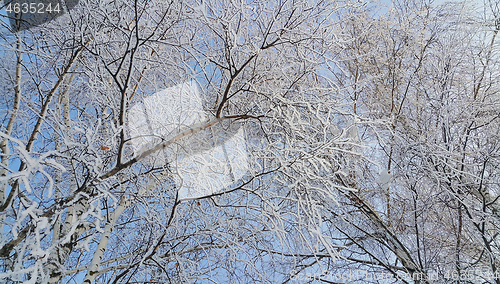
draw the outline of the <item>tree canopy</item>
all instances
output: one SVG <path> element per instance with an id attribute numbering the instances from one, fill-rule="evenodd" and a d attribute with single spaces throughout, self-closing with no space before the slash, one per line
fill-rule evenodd
<path id="1" fill-rule="evenodd" d="M 497 35 L 500 29 L 500 10 L 495 1 L 434 3 L 430 0 L 362 1 L 285 0 L 281 1 L 195 0 L 121 0 L 109 1 L 83 0 L 61 3 L 66 12 L 54 19 L 28 28 L 14 27 L 4 12 L 0 41 L 0 156 L 0 282 L 17 283 L 500 283 L 500 168 L 500 73 Z"/>

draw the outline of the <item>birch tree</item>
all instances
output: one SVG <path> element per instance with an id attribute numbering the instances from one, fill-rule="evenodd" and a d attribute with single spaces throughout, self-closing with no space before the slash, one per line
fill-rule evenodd
<path id="1" fill-rule="evenodd" d="M 496 36 L 498 32 L 498 11 L 479 21 L 465 4 L 439 6 L 417 1 L 396 1 L 386 14 L 377 11 L 380 4 L 355 1 L 81 1 L 71 11 L 43 25 L 11 34 L 7 29 L 2 39 L 2 127 L 1 135 L 2 167 L 0 172 L 2 233 L 0 245 L 1 281 L 39 283 L 152 283 L 261 282 L 270 283 L 336 281 L 332 275 L 358 271 L 366 272 L 348 280 L 353 283 L 381 282 L 368 274 L 382 272 L 402 283 L 431 283 L 434 272 L 443 281 L 456 282 L 471 269 L 484 268 L 494 275 L 497 270 L 497 239 L 498 99 Z M 186 185 L 205 185 L 222 169 L 232 180 L 205 194 L 181 195 Z M 238 133 L 244 133 L 245 149 L 226 148 L 211 160 L 195 155 L 225 144 Z M 248 171 L 238 176 L 230 170 L 236 152 L 246 156 Z M 148 106 L 162 114 L 183 104 L 196 106 L 152 122 Z M 196 86 L 200 100 L 181 90 L 169 101 L 159 96 L 180 86 Z M 184 174 L 200 168 L 206 173 Z"/>
<path id="2" fill-rule="evenodd" d="M 347 261 L 338 266 L 343 268 L 364 267 L 362 271 L 390 273 L 403 282 L 472 283 L 498 283 L 495 241 L 496 183 L 494 177 L 482 174 L 496 171 L 487 169 L 489 162 L 496 158 L 496 134 L 498 130 L 498 86 L 495 79 L 498 75 L 495 65 L 498 14 L 489 14 L 489 18 L 478 18 L 470 4 L 463 3 L 434 6 L 427 3 L 401 1 L 394 4 L 388 13 L 376 19 L 367 10 L 344 24 L 356 39 L 342 52 L 352 54 L 354 58 L 343 63 L 343 69 L 333 76 L 339 84 L 347 85 L 354 113 L 364 118 L 364 142 L 371 146 L 364 153 L 378 163 L 377 167 L 360 170 L 355 182 L 363 194 L 345 202 L 345 206 L 353 206 L 343 227 L 335 225 L 333 230 L 345 236 Z M 359 212 L 358 218 L 353 218 L 353 212 Z M 492 162 L 491 166 L 496 167 L 499 162 Z"/>
<path id="3" fill-rule="evenodd" d="M 318 176 L 328 174 L 307 170 L 314 163 L 319 171 L 332 171 L 324 155 L 342 148 L 350 139 L 343 130 L 331 134 L 331 116 L 337 100 L 329 95 L 338 88 L 320 86 L 317 71 L 327 48 L 342 45 L 336 11 L 363 5 L 358 3 L 286 1 L 282 3 L 247 2 L 81 1 L 72 11 L 38 27 L 16 33 L 4 39 L 5 44 L 17 42 L 16 49 L 4 48 L 5 54 L 17 58 L 16 62 L 4 63 L 7 108 L 3 108 L 3 116 L 10 121 L 2 133 L 3 195 L 2 279 L 6 281 L 44 282 L 125 282 L 129 281 L 192 282 L 222 279 L 250 279 L 272 282 L 288 274 L 292 264 L 275 265 L 274 248 L 281 245 L 284 251 L 292 251 L 291 246 L 312 247 L 310 236 L 316 229 L 307 224 L 317 217 L 309 215 L 305 224 L 289 232 L 284 218 L 298 199 L 284 202 L 291 191 L 303 192 L 303 181 L 315 187 L 333 201 L 334 194 Z M 229 126 L 236 123 L 247 129 L 252 165 L 247 176 L 219 192 L 191 201 L 181 202 L 178 197 L 178 170 L 168 158 L 158 162 L 158 151 L 167 151 L 177 158 L 186 147 L 193 147 L 189 139 L 217 124 Z M 172 136 L 159 137 L 156 145 L 138 155 L 134 154 L 130 134 L 126 128 L 130 109 L 152 94 L 187 81 L 194 81 L 201 88 L 207 120 L 188 128 L 178 128 Z M 331 248 L 332 258 L 338 254 Z"/>

